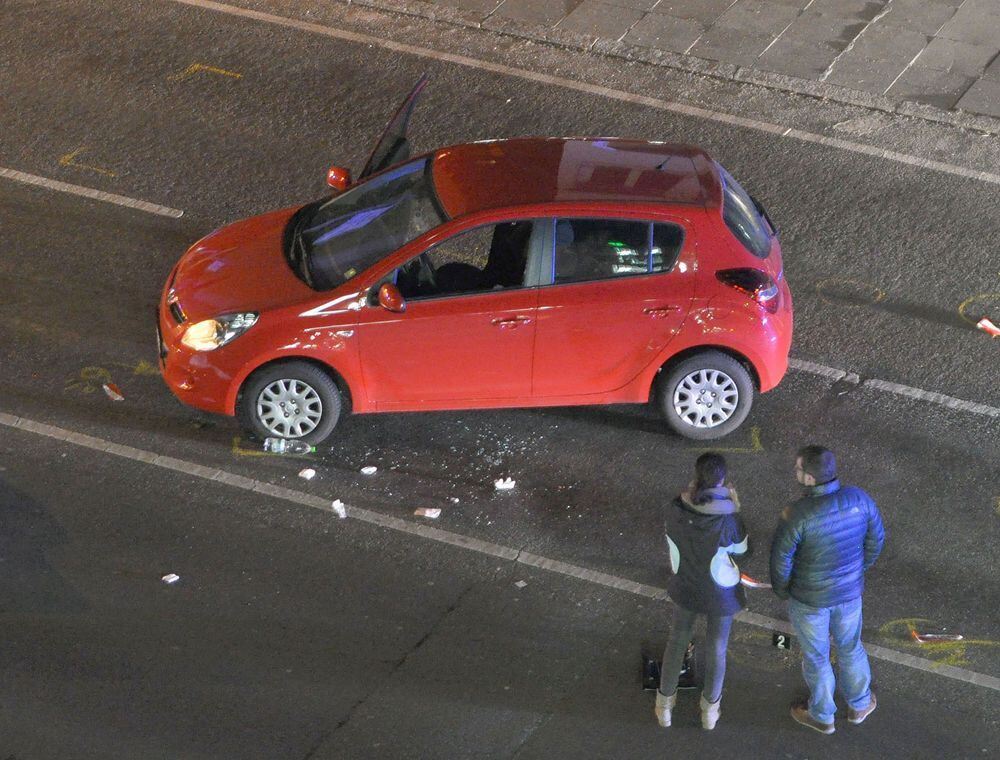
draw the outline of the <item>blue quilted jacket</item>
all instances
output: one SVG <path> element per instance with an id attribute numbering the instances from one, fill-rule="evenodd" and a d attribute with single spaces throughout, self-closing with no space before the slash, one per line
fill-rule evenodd
<path id="1" fill-rule="evenodd" d="M 790 596 L 802 603 L 815 607 L 829 607 L 859 598 L 864 590 L 864 572 L 874 564 L 884 544 L 885 533 L 881 515 L 874 501 L 860 488 L 849 486 L 842 487 L 837 479 L 828 483 L 806 488 L 806 495 L 785 509 L 772 541 L 770 564 L 771 583 L 776 594 L 784 600 Z"/>

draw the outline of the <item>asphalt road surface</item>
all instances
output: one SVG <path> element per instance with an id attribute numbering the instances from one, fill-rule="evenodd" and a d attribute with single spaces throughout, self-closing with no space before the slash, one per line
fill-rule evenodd
<path id="1" fill-rule="evenodd" d="M 1000 315 L 1000 147 L 995 139 L 932 124 L 360 9 L 279 1 L 208 8 L 209 3 L 9 2 L 0 5 L 0 450 L 0 758 L 650 757 L 736 753 L 758 757 L 988 757 L 1000 746 L 1000 656 L 998 602 L 1000 345 L 970 324 L 984 314 Z M 785 265 L 796 303 L 795 359 L 857 374 L 858 383 L 801 369 L 757 401 L 745 427 L 716 446 L 728 453 L 757 552 L 744 569 L 766 576 L 766 548 L 779 511 L 796 493 L 791 457 L 804 442 L 821 442 L 839 452 L 843 479 L 866 487 L 880 503 L 891 535 L 867 583 L 865 639 L 872 645 L 880 709 L 860 728 L 840 720 L 834 737 L 814 735 L 787 718 L 787 702 L 803 692 L 796 653 L 774 649 L 771 632 L 786 626 L 783 605 L 765 591 L 751 592 L 751 617 L 735 627 L 722 721 L 712 735 L 697 729 L 695 696 L 683 697 L 673 730 L 659 730 L 639 681 L 639 649 L 663 647 L 669 621 L 659 507 L 686 483 L 698 446 L 670 435 L 653 411 L 642 406 L 348 417 L 318 454 L 305 460 L 266 456 L 228 420 L 181 407 L 156 375 L 153 312 L 164 277 L 188 244 L 228 221 L 320 197 L 329 164 L 360 166 L 394 106 L 424 70 L 432 79 L 411 125 L 416 150 L 487 137 L 587 133 L 700 143 L 762 200 L 781 229 Z M 918 645 L 910 628 L 964 634 L 961 644 Z M 51 184 L 65 183 L 163 207 L 140 209 Z M 411 514 L 417 506 L 443 509 L 430 531 Z M 125 402 L 107 400 L 99 386 L 110 379 L 124 389 Z M 348 504 L 347 521 L 321 507 L 336 497 Z M 510 493 L 493 492 L 494 477 L 518 481 Z M 234 13 L 242 6 L 299 22 Z M 309 483 L 295 476 L 307 464 L 320 473 Z"/>

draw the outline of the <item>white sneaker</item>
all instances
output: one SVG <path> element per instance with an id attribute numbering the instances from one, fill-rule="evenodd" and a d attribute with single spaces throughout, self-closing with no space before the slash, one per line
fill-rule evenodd
<path id="1" fill-rule="evenodd" d="M 702 696 L 700 700 L 702 728 L 708 730 L 714 729 L 721 715 L 721 699 L 714 703 L 710 703 Z"/>
<path id="2" fill-rule="evenodd" d="M 671 727 L 671 712 L 676 703 L 676 694 L 669 696 L 664 696 L 657 690 L 654 712 L 661 727 Z"/>

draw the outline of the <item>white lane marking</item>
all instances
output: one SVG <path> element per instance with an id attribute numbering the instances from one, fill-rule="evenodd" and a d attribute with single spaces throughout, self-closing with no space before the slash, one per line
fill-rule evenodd
<path id="1" fill-rule="evenodd" d="M 449 531 L 412 522 L 374 511 L 355 507 L 347 507 L 347 517 L 378 526 L 552 572 L 655 600 L 670 601 L 666 590 L 561 561 Z M 332 511 L 329 500 L 301 492 L 179 459 L 131 447 L 6 413 L 0 411 L 0 425 L 34 433 L 87 448 L 164 468 L 249 491 L 256 492 L 326 512 Z M 880 646 L 866 643 L 869 655 L 907 667 L 1000 692 L 1000 678 L 977 672 L 942 664 Z M 745 610 L 736 617 L 742 622 L 769 630 L 791 631 L 789 623 Z"/>
<path id="2" fill-rule="evenodd" d="M 11 180 L 42 187 L 52 190 L 68 193 L 143 211 L 149 213 L 174 218 L 178 218 L 183 215 L 184 211 L 128 197 L 30 174 L 8 168 L 0 167 L 0 176 Z"/>
<path id="3" fill-rule="evenodd" d="M 985 172 L 821 135 L 680 103 L 627 92 L 607 87 L 477 59 L 467 56 L 444 52 L 317 24 L 206 0 L 169 0 L 172 2 L 365 45 L 375 46 L 409 55 L 431 59 L 585 93 L 624 102 L 783 136 L 931 170 L 1000 185 L 1000 174 Z"/>
<path id="4" fill-rule="evenodd" d="M 1000 408 L 956 398 L 942 394 L 878 379 L 866 379 L 862 385 L 871 387 L 898 395 L 905 396 L 932 403 L 938 404 L 950 409 L 993 417 L 1000 417 Z"/>
<path id="5" fill-rule="evenodd" d="M 981 403 L 968 401 L 938 393 L 875 378 L 861 380 L 858 374 L 801 359 L 790 358 L 788 364 L 790 369 L 826 377 L 834 381 L 844 381 L 923 401 L 940 405 L 952 410 L 1000 418 L 1000 408 Z"/>

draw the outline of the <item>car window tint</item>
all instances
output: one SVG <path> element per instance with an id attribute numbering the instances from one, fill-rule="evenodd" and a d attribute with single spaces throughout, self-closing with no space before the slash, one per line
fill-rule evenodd
<path id="1" fill-rule="evenodd" d="M 751 197 L 723 166 L 717 164 L 723 184 L 723 216 L 725 224 L 749 252 L 760 258 L 765 258 L 770 254 L 771 238 L 763 219 Z"/>
<path id="2" fill-rule="evenodd" d="M 649 272 L 650 224 L 646 222 L 600 219 L 558 219 L 556 226 L 554 252 L 554 280 L 556 284 L 618 277 Z"/>
<path id="3" fill-rule="evenodd" d="M 650 260 L 650 272 L 670 272 L 678 258 L 684 241 L 684 231 L 681 226 L 667 223 L 658 223 L 654 225 L 653 238 L 653 245 Z"/>
<path id="4" fill-rule="evenodd" d="M 306 218 L 296 236 L 304 246 L 307 261 L 303 279 L 315 289 L 322 290 L 333 288 L 354 277 L 395 250 L 445 221 L 436 204 L 428 177 L 429 159 L 420 159 L 397 167 L 374 177 L 325 202 Z"/>
<path id="5" fill-rule="evenodd" d="M 454 295 L 523 286 L 524 282 L 528 245 L 533 225 L 532 221 L 516 221 L 478 227 L 448 238 L 397 270 L 396 284 L 407 299 Z"/>

